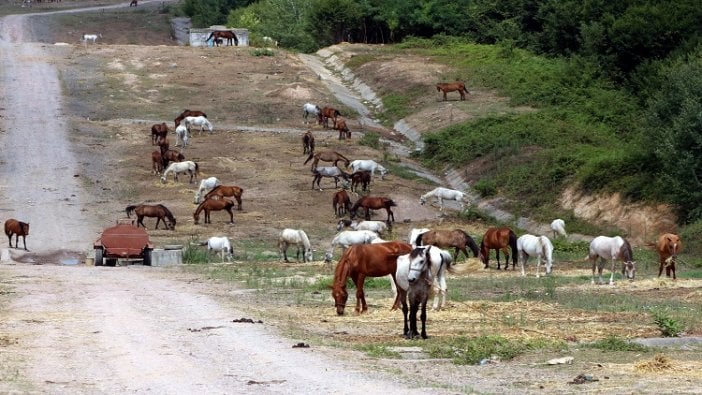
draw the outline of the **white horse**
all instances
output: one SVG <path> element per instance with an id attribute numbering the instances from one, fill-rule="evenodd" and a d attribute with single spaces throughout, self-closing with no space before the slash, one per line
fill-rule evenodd
<path id="1" fill-rule="evenodd" d="M 210 237 L 206 243 L 208 249 L 207 260 L 209 264 L 210 254 L 213 251 L 217 252 L 218 251 L 220 252 L 222 263 L 226 252 L 228 261 L 231 258 L 233 253 L 230 240 L 224 236 L 220 237 L 214 236 Z"/>
<path id="2" fill-rule="evenodd" d="M 301 229 L 294 229 L 286 228 L 280 233 L 278 244 L 279 251 L 285 262 L 289 262 L 287 255 L 288 246 L 293 244 L 297 246 L 296 259 L 299 261 L 301 250 L 301 245 L 305 251 L 302 254 L 303 262 L 311 262 L 313 259 L 313 253 L 309 239 L 306 233 Z"/>
<path id="3" fill-rule="evenodd" d="M 322 191 L 320 184 L 321 178 L 327 177 L 334 178 L 335 184 L 335 188 L 338 188 L 338 184 L 339 178 L 343 178 L 347 182 L 349 178 L 349 175 L 337 167 L 335 166 L 328 166 L 324 167 L 317 167 L 312 170 L 314 177 L 312 183 L 312 189 L 314 189 L 315 182 L 317 184 L 317 188 Z"/>
<path id="4" fill-rule="evenodd" d="M 213 127 L 210 121 L 206 117 L 202 116 L 189 116 L 184 118 L 185 125 L 189 131 L 192 126 L 196 126 L 200 128 L 200 133 L 201 135 L 206 127 L 210 133 L 213 131 Z"/>
<path id="5" fill-rule="evenodd" d="M 341 231 L 345 227 L 349 227 L 353 230 L 369 230 L 374 232 L 380 235 L 384 233 L 388 228 L 386 222 L 382 221 L 368 221 L 364 220 L 360 222 L 342 219 L 338 221 L 337 227 L 337 231 Z"/>
<path id="6" fill-rule="evenodd" d="M 98 38 L 102 38 L 102 35 L 100 34 L 83 34 L 82 39 L 83 42 L 87 44 L 88 41 L 90 41 L 94 44 Z"/>
<path id="7" fill-rule="evenodd" d="M 462 191 L 455 190 L 442 187 L 438 187 L 420 197 L 420 204 L 423 205 L 426 203 L 429 198 L 434 197 L 440 206 L 440 211 L 443 211 L 444 207 L 443 200 L 456 200 L 460 205 L 462 211 L 464 209 L 465 195 Z"/>
<path id="8" fill-rule="evenodd" d="M 175 146 L 179 146 L 179 142 L 181 142 L 183 147 L 185 147 L 188 145 L 189 137 L 188 128 L 183 124 L 181 124 L 176 127 L 175 131 L 176 137 L 176 141 Z"/>
<path id="9" fill-rule="evenodd" d="M 194 176 L 197 181 L 197 176 L 199 168 L 198 164 L 192 161 L 184 161 L 180 162 L 172 162 L 163 173 L 161 177 L 161 182 L 165 183 L 167 179 L 167 175 L 172 172 L 174 177 L 174 181 L 178 181 L 178 174 L 186 172 L 190 174 L 190 178 L 189 183 L 192 183 Z"/>
<path id="10" fill-rule="evenodd" d="M 365 171 L 370 171 L 372 176 L 375 176 L 375 170 L 378 169 L 381 179 L 381 181 L 388 172 L 386 168 L 376 162 L 372 160 L 355 160 L 351 162 L 347 167 L 352 167 L 352 174 L 362 170 Z"/>
<path id="11" fill-rule="evenodd" d="M 194 199 L 194 204 L 199 204 L 201 198 L 206 190 L 211 189 L 221 184 L 220 180 L 215 177 L 209 177 L 209 178 L 201 180 L 198 190 L 195 194 Z"/>
<path id="12" fill-rule="evenodd" d="M 545 259 L 545 268 L 546 274 L 550 274 L 552 270 L 552 264 L 553 246 L 550 240 L 545 236 L 537 236 L 526 234 L 517 239 L 517 250 L 522 272 L 522 277 L 526 275 L 525 270 L 525 266 L 530 256 L 536 256 L 537 262 L 536 277 L 539 278 L 540 276 L 539 272 L 542 259 Z"/>
<path id="13" fill-rule="evenodd" d="M 321 112 L 321 108 L 318 106 L 314 104 L 309 103 L 305 103 L 303 106 L 303 116 L 307 125 L 308 121 L 308 115 L 312 115 L 319 121 L 320 116 Z"/>
<path id="14" fill-rule="evenodd" d="M 551 229 L 553 230 L 554 238 L 555 239 L 557 234 L 562 236 L 567 237 L 567 234 L 565 228 L 565 222 L 561 219 L 556 219 L 551 222 Z"/>
<path id="15" fill-rule="evenodd" d="M 331 258 L 336 247 L 341 247 L 342 252 L 351 245 L 370 244 L 375 240 L 379 238 L 378 234 L 369 230 L 347 230 L 339 233 L 332 239 L 331 245 L 325 256 L 325 261 L 331 262 Z"/>
<path id="16" fill-rule="evenodd" d="M 427 228 L 413 228 L 412 230 L 411 228 L 408 238 L 409 242 L 412 246 L 416 247 L 416 240 L 418 236 L 431 230 Z"/>
<path id="17" fill-rule="evenodd" d="M 406 291 L 409 287 L 410 279 L 419 274 L 417 271 L 411 269 L 410 265 L 411 261 L 419 256 L 426 259 L 428 254 L 428 259 L 430 274 L 434 291 L 434 298 L 432 306 L 432 310 L 438 310 L 446 306 L 447 292 L 446 271 L 450 272 L 454 271 L 452 266 L 453 262 L 452 256 L 449 252 L 434 246 L 421 246 L 415 248 L 410 254 L 406 254 L 398 257 L 397 264 L 396 277 L 397 286 Z M 393 286 L 396 284 L 390 282 Z M 394 287 L 392 291 L 396 291 Z"/>
<path id="18" fill-rule="evenodd" d="M 632 249 L 628 241 L 619 236 L 612 237 L 602 236 L 598 236 L 592 240 L 590 244 L 588 258 L 592 263 L 592 284 L 595 284 L 595 267 L 597 266 L 599 277 L 599 283 L 602 284 L 602 272 L 606 260 L 611 260 L 612 264 L 611 275 L 609 284 L 614 285 L 613 277 L 614 279 L 615 263 L 619 259 L 622 263 L 622 278 L 626 277 L 633 282 L 635 275 L 635 261 L 633 261 L 633 254 Z"/>

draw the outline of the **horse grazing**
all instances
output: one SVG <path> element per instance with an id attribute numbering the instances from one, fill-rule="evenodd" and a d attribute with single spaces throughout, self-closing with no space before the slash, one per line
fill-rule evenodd
<path id="1" fill-rule="evenodd" d="M 387 231 L 388 227 L 386 223 L 382 221 L 364 221 L 366 220 L 360 222 L 342 219 L 337 224 L 337 231 L 341 231 L 345 227 L 349 227 L 354 230 L 369 230 L 374 232 L 380 235 Z"/>
<path id="2" fill-rule="evenodd" d="M 361 171 L 370 171 L 372 176 L 375 176 L 375 171 L 378 170 L 382 181 L 387 173 L 387 169 L 373 160 L 355 160 L 346 165 L 351 168 L 353 173 Z"/>
<path id="3" fill-rule="evenodd" d="M 302 252 L 303 262 L 309 262 L 313 261 L 313 253 L 309 239 L 306 233 L 301 229 L 294 229 L 286 228 L 281 233 L 279 237 L 278 246 L 281 257 L 285 262 L 289 262 L 287 255 L 287 250 L 289 246 L 294 244 L 297 248 L 296 255 L 296 259 L 299 261 L 302 246 L 303 254 Z"/>
<path id="4" fill-rule="evenodd" d="M 382 243 L 358 245 L 352 246 L 345 251 L 336 266 L 332 288 L 332 297 L 334 298 L 337 315 L 343 315 L 348 297 L 348 293 L 346 289 L 347 281 L 350 277 L 356 288 L 356 313 L 362 313 L 368 311 L 364 293 L 364 283 L 366 277 L 379 277 L 390 275 L 395 279 L 397 264 L 397 258 L 401 255 L 409 253 L 412 249 L 412 245 L 399 241 L 392 241 Z"/>
<path id="5" fill-rule="evenodd" d="M 660 264 L 658 277 L 660 277 L 665 266 L 666 277 L 670 277 L 672 270 L 673 279 L 676 280 L 675 264 L 678 253 L 682 250 L 683 246 L 679 236 L 671 233 L 666 233 L 659 236 L 656 245 Z"/>
<path id="6" fill-rule="evenodd" d="M 143 204 L 141 205 L 130 205 L 125 208 L 125 211 L 128 218 L 133 211 L 137 216 L 137 227 L 140 226 L 147 228 L 143 222 L 144 217 L 155 217 L 158 218 L 154 229 L 158 229 L 159 224 L 162 220 L 166 229 L 175 230 L 176 219 L 168 208 L 162 204 L 152 205 Z M 165 222 L 167 218 L 169 222 Z"/>
<path id="7" fill-rule="evenodd" d="M 188 130 L 190 130 L 191 126 L 196 126 L 200 128 L 200 135 L 203 133 L 205 128 L 211 133 L 213 131 L 213 127 L 210 121 L 206 117 L 202 116 L 187 116 L 184 120 L 185 125 Z"/>
<path id="8" fill-rule="evenodd" d="M 518 259 L 517 242 L 516 234 L 509 228 L 505 227 L 499 228 L 489 228 L 485 233 L 480 245 L 480 259 L 484 265 L 484 268 L 488 269 L 489 257 L 489 252 L 492 248 L 496 250 L 496 257 L 498 265 L 496 269 L 500 270 L 501 266 L 500 261 L 500 251 L 503 251 L 505 255 L 505 270 L 508 270 L 510 253 L 509 255 L 508 246 L 511 250 L 512 256 L 512 267 L 514 271 Z"/>
<path id="9" fill-rule="evenodd" d="M 336 192 L 333 197 L 333 202 L 332 202 L 335 215 L 340 217 L 346 214 L 350 209 L 351 205 L 351 201 L 346 190 L 343 189 Z"/>
<path id="10" fill-rule="evenodd" d="M 152 141 L 152 145 L 156 145 L 157 141 L 161 138 L 166 138 L 168 134 L 169 131 L 167 126 L 165 122 L 160 124 L 156 124 L 152 125 L 151 130 Z"/>
<path id="11" fill-rule="evenodd" d="M 197 181 L 197 176 L 199 169 L 199 165 L 192 161 L 185 161 L 181 162 L 175 162 L 170 164 L 164 172 L 161 178 L 161 183 L 166 183 L 167 175 L 172 172 L 174 176 L 174 181 L 178 181 L 178 173 L 182 173 L 186 172 L 189 173 L 190 177 L 189 183 L 192 183 L 194 176 Z"/>
<path id="12" fill-rule="evenodd" d="M 464 193 L 460 191 L 442 187 L 438 187 L 420 197 L 420 204 L 423 205 L 426 203 L 429 198 L 434 197 L 439 204 L 440 208 L 440 212 L 444 210 L 443 200 L 456 200 L 460 205 L 462 211 L 464 209 L 465 195 Z"/>
<path id="13" fill-rule="evenodd" d="M 387 214 L 386 222 L 389 224 L 395 221 L 394 214 L 390 208 L 398 205 L 391 199 L 383 197 L 379 197 L 363 196 L 357 200 L 350 210 L 350 216 L 353 220 L 357 215 L 358 208 L 361 207 L 365 210 L 365 219 L 370 221 L 370 210 L 386 209 Z"/>
<path id="14" fill-rule="evenodd" d="M 346 157 L 335 151 L 328 150 L 326 151 L 322 151 L 315 154 L 311 151 L 307 159 L 303 164 L 307 164 L 311 160 L 313 160 L 311 167 L 312 171 L 316 168 L 319 161 L 332 162 L 336 167 L 339 161 L 344 162 L 344 166 L 347 168 L 350 162 Z"/>
<path id="15" fill-rule="evenodd" d="M 162 164 L 164 168 L 168 167 L 169 162 L 181 162 L 185 160 L 185 156 L 181 153 L 178 151 L 167 149 L 169 150 L 162 151 L 161 154 Z"/>
<path id="16" fill-rule="evenodd" d="M 202 116 L 206 118 L 207 118 L 207 116 L 204 112 L 197 110 L 192 110 L 186 109 L 179 115 L 174 119 L 175 126 L 174 127 L 178 126 L 182 120 L 189 116 Z"/>
<path id="17" fill-rule="evenodd" d="M 163 161 L 160 150 L 156 150 L 152 152 L 152 170 L 154 174 L 159 175 L 160 175 L 163 170 L 164 166 L 163 165 Z"/>
<path id="18" fill-rule="evenodd" d="M 13 235 L 15 236 L 16 240 L 15 244 L 15 248 L 18 248 L 19 237 L 22 236 L 23 240 L 24 250 L 29 251 L 26 246 L 26 236 L 29 235 L 29 223 L 22 222 L 15 219 L 7 219 L 4 224 L 5 234 L 7 235 L 9 242 L 9 247 L 12 248 L 12 244 L 11 240 Z"/>
<path id="19" fill-rule="evenodd" d="M 176 137 L 176 141 L 175 146 L 179 146 L 179 141 L 182 146 L 182 147 L 186 147 L 188 145 L 189 137 L 188 128 L 184 125 L 178 125 L 175 130 Z"/>
<path id="20" fill-rule="evenodd" d="M 470 248 L 473 253 L 474 257 L 479 256 L 479 252 L 478 247 L 474 240 L 464 231 L 460 229 L 455 229 L 453 230 L 429 230 L 418 235 L 417 235 L 415 240 L 416 246 L 433 245 L 442 248 L 448 248 L 453 247 L 454 251 L 453 260 L 456 261 L 460 252 L 463 252 L 467 259 L 469 255 L 466 247 Z"/>
<path id="21" fill-rule="evenodd" d="M 437 83 L 436 85 L 437 91 L 443 91 L 443 100 L 446 101 L 448 92 L 458 91 L 460 95 L 462 101 L 465 100 L 465 93 L 469 94 L 465 86 L 465 83 L 458 81 L 451 83 Z"/>
<path id="22" fill-rule="evenodd" d="M 340 232 L 333 238 L 328 254 L 331 255 L 336 247 L 340 247 L 344 250 L 353 245 L 366 244 L 370 244 L 379 238 L 378 234 L 369 230 L 348 230 Z"/>
<path id="23" fill-rule="evenodd" d="M 539 272 L 542 259 L 545 259 L 545 268 L 546 274 L 550 274 L 552 270 L 552 266 L 553 246 L 550 240 L 545 236 L 536 236 L 528 234 L 520 236 L 517 240 L 518 259 L 520 263 L 522 274 L 522 276 L 526 276 L 525 270 L 525 266 L 530 256 L 536 256 L 537 260 L 536 277 L 539 278 L 540 276 Z"/>
<path id="24" fill-rule="evenodd" d="M 351 139 L 351 132 L 346 123 L 345 119 L 344 119 L 340 117 L 334 120 L 333 129 L 339 131 L 339 140 L 347 139 Z"/>
<path id="25" fill-rule="evenodd" d="M 234 205 L 234 201 L 224 198 L 219 199 L 207 199 L 200 203 L 196 209 L 193 215 L 195 225 L 199 223 L 199 218 L 200 214 L 204 209 L 205 215 L 205 224 L 211 223 L 210 215 L 211 211 L 219 211 L 224 210 L 228 212 L 230 216 L 230 224 L 233 224 L 233 213 L 232 209 Z"/>
<path id="26" fill-rule="evenodd" d="M 308 124 L 308 119 L 309 115 L 313 115 L 317 120 L 317 123 L 320 124 L 322 123 L 321 116 L 322 111 L 320 107 L 317 105 L 309 103 L 305 103 L 303 106 L 303 117 L 305 120 L 305 124 Z"/>
<path id="27" fill-rule="evenodd" d="M 241 187 L 229 185 L 220 185 L 215 187 L 205 195 L 205 199 L 211 199 L 229 197 L 234 197 L 237 202 L 237 210 L 240 211 L 242 210 L 242 195 L 244 191 Z"/>
<path id="28" fill-rule="evenodd" d="M 201 180 L 198 190 L 195 194 L 194 199 L 194 204 L 200 204 L 201 197 L 205 190 L 212 189 L 221 184 L 220 180 L 215 177 L 209 177 L 209 178 Z"/>
<path id="29" fill-rule="evenodd" d="M 606 260 L 611 260 L 612 264 L 611 275 L 609 284 L 614 285 L 613 277 L 614 279 L 615 263 L 619 259 L 622 263 L 622 278 L 626 277 L 633 282 L 635 275 L 635 263 L 633 260 L 633 254 L 632 249 L 628 241 L 619 236 L 612 237 L 602 236 L 598 236 L 592 240 L 590 244 L 588 258 L 592 263 L 592 279 L 591 283 L 595 285 L 595 267 L 597 266 L 599 277 L 599 283 L 602 284 L 602 272 Z"/>
<path id="30" fill-rule="evenodd" d="M 226 252 L 228 261 L 232 256 L 233 252 L 229 238 L 225 236 L 217 237 L 219 236 L 213 236 L 208 239 L 207 242 L 202 243 L 199 245 L 207 245 L 208 254 L 207 255 L 207 261 L 209 264 L 210 255 L 212 251 L 219 251 L 221 256 L 221 261 L 224 262 L 224 256 Z"/>
<path id="31" fill-rule="evenodd" d="M 361 184 L 362 192 L 369 191 L 369 185 L 371 181 L 371 171 L 356 171 L 351 176 L 351 192 L 357 192 L 358 185 Z"/>
<path id="32" fill-rule="evenodd" d="M 336 109 L 332 107 L 331 107 L 326 106 L 321 109 L 321 121 L 325 128 L 329 128 L 329 119 L 332 119 L 334 123 L 335 123 L 338 116 L 341 116 L 340 112 Z"/>
<path id="33" fill-rule="evenodd" d="M 322 191 L 320 184 L 321 178 L 327 177 L 334 178 L 335 184 L 335 188 L 338 188 L 338 184 L 339 178 L 343 178 L 345 180 L 349 180 L 350 176 L 339 168 L 335 166 L 331 166 L 327 167 L 316 167 L 312 170 L 314 177 L 312 183 L 312 189 L 314 189 L 315 182 L 317 184 L 317 188 Z"/>
<path id="34" fill-rule="evenodd" d="M 238 39 L 236 35 L 232 31 L 226 30 L 214 30 L 208 37 L 205 41 L 209 41 L 211 38 L 215 42 L 221 39 L 226 39 L 228 47 L 233 45 L 238 46 Z"/>
<path id="35" fill-rule="evenodd" d="M 565 229 L 565 222 L 561 219 L 555 219 L 551 222 L 550 226 L 553 232 L 554 238 L 554 239 L 559 235 L 564 236 L 562 237 L 567 237 L 567 233 Z"/>
<path id="36" fill-rule="evenodd" d="M 315 140 L 313 135 L 311 131 L 308 131 L 303 134 L 302 138 L 303 148 L 303 154 L 312 154 L 314 150 L 315 146 Z"/>

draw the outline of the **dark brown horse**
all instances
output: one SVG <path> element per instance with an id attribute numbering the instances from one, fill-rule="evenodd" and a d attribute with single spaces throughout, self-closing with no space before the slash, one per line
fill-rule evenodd
<path id="1" fill-rule="evenodd" d="M 467 93 L 469 94 L 465 86 L 465 83 L 458 81 L 451 83 L 440 83 L 436 84 L 437 91 L 443 91 L 443 100 L 446 101 L 447 99 L 447 92 L 458 91 L 460 95 L 461 99 L 459 100 L 465 100 L 465 94 Z"/>
<path id="2" fill-rule="evenodd" d="M 160 124 L 156 124 L 152 125 L 151 130 L 152 141 L 152 145 L 155 145 L 161 138 L 165 139 L 167 136 L 169 131 L 167 126 L 165 122 Z"/>
<path id="3" fill-rule="evenodd" d="M 508 247 L 511 249 L 513 262 L 512 267 L 513 271 L 518 260 L 517 239 L 516 235 L 509 227 L 502 227 L 500 228 L 489 228 L 484 235 L 480 245 L 480 258 L 484 265 L 484 268 L 488 268 L 489 258 L 489 252 L 492 248 L 496 250 L 496 257 L 498 264 L 498 271 L 500 268 L 500 250 L 504 252 L 505 256 L 505 270 L 508 269 L 510 256 Z"/>
<path id="4" fill-rule="evenodd" d="M 226 30 L 215 30 L 207 37 L 206 41 L 213 39 L 216 44 L 220 39 L 227 39 L 227 45 L 232 46 L 233 44 L 238 46 L 238 39 L 236 35 L 232 31 Z"/>
<path id="5" fill-rule="evenodd" d="M 351 188 L 350 188 L 352 192 L 357 192 L 357 185 L 361 185 L 363 193 L 369 190 L 368 187 L 371 181 L 371 171 L 366 171 L 362 170 L 356 172 L 351 175 Z"/>
<path id="6" fill-rule="evenodd" d="M 16 237 L 15 248 L 18 248 L 18 244 L 19 236 L 23 237 L 24 250 L 28 251 L 26 244 L 26 236 L 29 235 L 29 223 L 22 222 L 15 219 L 9 219 L 4 222 L 5 233 L 8 237 L 9 241 L 9 247 L 12 248 L 11 240 L 13 235 Z"/>
<path id="7" fill-rule="evenodd" d="M 341 154 L 335 151 L 329 150 L 325 150 L 327 151 L 322 151 L 315 154 L 311 151 L 307 159 L 303 164 L 307 164 L 310 160 L 314 160 L 311 165 L 311 169 L 314 170 L 317 166 L 319 161 L 333 162 L 334 166 L 337 166 L 338 161 L 342 161 L 347 168 L 351 161 Z"/>
<path id="8" fill-rule="evenodd" d="M 326 106 L 322 108 L 320 115 L 323 124 L 325 128 L 329 128 L 329 119 L 332 119 L 334 125 L 338 116 L 341 116 L 340 111 L 332 107 L 330 107 Z"/>
<path id="9" fill-rule="evenodd" d="M 199 218 L 200 214 L 204 209 L 205 215 L 205 224 L 211 223 L 210 214 L 211 211 L 219 211 L 224 210 L 228 212 L 230 216 L 230 224 L 233 224 L 233 212 L 232 210 L 235 203 L 231 200 L 226 198 L 219 199 L 205 199 L 196 209 L 193 215 L 195 225 L 199 223 Z"/>
<path id="10" fill-rule="evenodd" d="M 351 205 L 351 201 L 346 190 L 342 190 L 337 191 L 334 195 L 333 200 L 333 206 L 335 215 L 340 217 L 346 214 L 350 209 Z"/>
<path id="11" fill-rule="evenodd" d="M 346 289 L 348 279 L 351 278 L 356 287 L 356 313 L 362 313 L 368 311 L 364 293 L 364 283 L 366 277 L 380 277 L 390 274 L 394 280 L 397 267 L 397 258 L 412 251 L 412 245 L 398 241 L 392 241 L 383 243 L 350 246 L 344 253 L 336 266 L 332 290 L 332 296 L 335 301 L 336 310 L 338 315 L 343 315 L 348 297 L 348 293 Z M 400 305 L 397 298 L 394 305 Z"/>
<path id="12" fill-rule="evenodd" d="M 161 204 L 153 205 L 141 204 L 143 205 L 128 205 L 125 209 L 128 218 L 133 211 L 137 216 L 137 227 L 140 226 L 147 228 L 143 222 L 144 217 L 153 217 L 157 218 L 155 229 L 158 229 L 159 224 L 162 220 L 166 229 L 175 230 L 176 219 L 168 208 Z"/>
<path id="13" fill-rule="evenodd" d="M 464 231 L 460 229 L 456 229 L 452 230 L 431 230 L 421 234 L 417 237 L 416 242 L 417 246 L 424 245 L 433 245 L 445 249 L 451 247 L 455 248 L 453 258 L 456 262 L 459 252 L 463 252 L 468 259 L 469 257 L 466 247 L 470 248 L 474 257 L 479 257 L 479 250 L 477 245 L 473 239 Z"/>
<path id="14" fill-rule="evenodd" d="M 216 186 L 210 191 L 205 195 L 204 199 L 215 199 L 227 197 L 234 197 L 237 202 L 237 210 L 240 211 L 242 210 L 242 195 L 244 191 L 241 187 L 235 186 L 221 185 Z"/>
<path id="15" fill-rule="evenodd" d="M 165 169 L 168 166 L 170 162 L 181 162 L 185 160 L 185 158 L 183 154 L 177 151 L 168 149 L 163 152 L 161 152 L 162 164 Z"/>
<path id="16" fill-rule="evenodd" d="M 357 200 L 350 210 L 350 216 L 353 220 L 357 215 L 358 208 L 361 207 L 365 209 L 365 219 L 370 221 L 370 210 L 386 209 L 387 214 L 386 222 L 389 224 L 395 221 L 394 214 L 391 209 L 391 207 L 396 206 L 395 202 L 391 199 L 383 197 L 379 197 L 363 196 Z"/>
<path id="17" fill-rule="evenodd" d="M 339 140 L 346 139 L 351 139 L 351 132 L 346 123 L 345 119 L 344 119 L 340 117 L 334 121 L 334 125 L 333 129 L 338 130 L 339 132 Z"/>
<path id="18" fill-rule="evenodd" d="M 311 131 L 307 131 L 304 135 L 303 133 L 302 141 L 303 145 L 303 154 L 312 154 L 314 150 L 315 146 L 315 140 L 313 135 Z"/>
<path id="19" fill-rule="evenodd" d="M 207 116 L 204 112 L 197 110 L 193 110 L 185 109 L 179 116 L 174 119 L 175 125 L 175 127 L 179 126 L 181 121 L 185 119 L 185 117 L 192 116 L 202 116 L 206 118 L 207 118 Z"/>
<path id="20" fill-rule="evenodd" d="M 153 173 L 157 175 L 160 175 L 164 168 L 161 152 L 158 150 L 156 150 L 152 152 L 152 165 Z"/>

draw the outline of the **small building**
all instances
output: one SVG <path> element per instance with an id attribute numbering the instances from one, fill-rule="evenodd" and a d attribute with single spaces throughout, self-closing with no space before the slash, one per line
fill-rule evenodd
<path id="1" fill-rule="evenodd" d="M 247 29 L 228 28 L 224 26 L 217 25 L 207 28 L 189 28 L 189 46 L 214 46 L 213 40 L 207 41 L 207 39 L 214 30 L 224 31 L 230 31 L 234 33 L 238 40 L 238 46 L 249 46 L 249 33 Z M 225 41 L 222 45 L 228 45 Z"/>

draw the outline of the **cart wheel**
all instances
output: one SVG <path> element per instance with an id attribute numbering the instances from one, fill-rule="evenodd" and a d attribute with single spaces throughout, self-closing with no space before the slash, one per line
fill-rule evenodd
<path id="1" fill-rule="evenodd" d="M 152 249 L 150 248 L 145 248 L 143 252 L 143 265 L 150 266 L 151 266 L 152 258 Z"/>
<path id="2" fill-rule="evenodd" d="M 101 248 L 96 248 L 94 249 L 95 255 L 95 266 L 102 266 L 103 264 L 103 249 Z"/>

